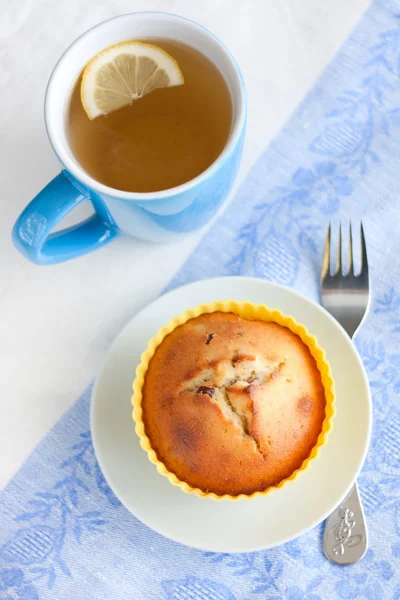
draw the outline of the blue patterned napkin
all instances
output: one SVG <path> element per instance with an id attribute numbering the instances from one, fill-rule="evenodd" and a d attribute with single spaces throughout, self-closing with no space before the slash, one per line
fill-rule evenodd
<path id="1" fill-rule="evenodd" d="M 292 286 L 312 298 L 317 298 L 320 253 L 329 218 L 364 217 L 374 290 L 371 312 L 357 342 L 369 374 L 374 400 L 374 426 L 372 446 L 359 482 L 370 529 L 370 549 L 364 561 L 347 569 L 330 564 L 321 553 L 321 526 L 286 545 L 269 551 L 239 555 L 204 553 L 170 542 L 148 529 L 127 512 L 110 491 L 95 460 L 90 436 L 88 415 L 90 391 L 85 394 L 46 437 L 0 496 L 0 600 L 74 599 L 197 600 L 311 600 L 344 598 L 400 600 L 400 262 L 399 198 L 400 194 L 400 19 L 400 3 L 376 2 L 274 143 L 260 158 L 230 206 L 197 248 L 170 287 L 201 278 L 230 274 L 254 275 Z"/>

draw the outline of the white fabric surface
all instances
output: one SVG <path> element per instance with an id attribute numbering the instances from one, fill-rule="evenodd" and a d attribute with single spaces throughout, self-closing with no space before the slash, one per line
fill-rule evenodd
<path id="1" fill-rule="evenodd" d="M 61 53 L 77 36 L 98 22 L 121 13 L 139 10 L 164 10 L 190 17 L 210 28 L 226 42 L 237 58 L 247 83 L 249 99 L 248 133 L 239 181 L 259 154 L 281 127 L 340 45 L 346 38 L 368 4 L 367 0 L 276 0 L 269 2 L 262 0 L 105 0 L 101 2 L 69 0 L 68 7 L 60 0 L 22 0 L 18 2 L 3 0 L 0 27 L 0 145 L 1 158 L 0 242 L 0 487 L 4 486 L 36 444 L 95 376 L 112 340 L 130 317 L 159 293 L 203 234 L 192 235 L 184 244 L 159 247 L 124 238 L 100 251 L 74 261 L 50 267 L 38 267 L 30 264 L 17 253 L 11 244 L 10 233 L 14 221 L 24 206 L 58 171 L 58 164 L 47 140 L 42 116 L 45 87 L 52 68 Z M 75 213 L 68 223 L 79 221 L 87 213 L 83 210 Z"/>

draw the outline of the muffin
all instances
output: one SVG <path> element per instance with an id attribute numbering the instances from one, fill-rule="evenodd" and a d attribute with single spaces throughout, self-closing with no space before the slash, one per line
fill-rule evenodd
<path id="1" fill-rule="evenodd" d="M 145 372 L 139 367 L 134 387 L 134 413 L 142 443 L 162 473 L 174 476 L 171 482 L 186 484 L 183 489 L 222 497 L 248 496 L 277 486 L 292 476 L 312 454 L 324 429 L 328 430 L 327 416 L 332 410 L 332 380 L 326 376 L 324 385 L 322 369 L 327 376 L 328 367 L 314 341 L 302 327 L 275 311 L 279 319 L 269 319 L 262 311 L 246 310 L 247 316 L 240 316 L 240 305 L 234 305 L 235 311 L 216 310 L 192 316 L 162 335 L 160 342 L 155 344 Z"/>

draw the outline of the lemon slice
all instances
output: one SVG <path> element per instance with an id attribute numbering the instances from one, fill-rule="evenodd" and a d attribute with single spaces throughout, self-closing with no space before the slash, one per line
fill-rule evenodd
<path id="1" fill-rule="evenodd" d="M 162 88 L 182 85 L 185 80 L 176 60 L 164 50 L 152 44 L 136 41 L 127 41 L 109 47 L 97 54 L 86 66 L 83 72 L 81 84 L 81 102 L 90 120 L 101 115 L 105 115 L 127 105 L 158 88 Z"/>

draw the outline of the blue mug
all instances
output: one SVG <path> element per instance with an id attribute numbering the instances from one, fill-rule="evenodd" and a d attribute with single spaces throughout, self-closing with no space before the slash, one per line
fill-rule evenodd
<path id="1" fill-rule="evenodd" d="M 30 203 L 20 215 L 13 229 L 13 241 L 18 250 L 27 258 L 37 264 L 52 264 L 70 259 L 104 246 L 123 233 L 144 240 L 161 243 L 171 241 L 200 228 L 215 214 L 231 187 L 238 170 L 244 138 L 246 117 L 246 103 L 244 83 L 237 64 L 228 50 L 216 37 L 200 25 L 179 16 L 156 12 L 145 12 L 122 15 L 97 25 L 75 41 L 62 56 L 51 75 L 45 99 L 45 121 L 49 139 L 63 169 Z M 146 37 L 170 38 L 192 46 L 212 60 L 224 77 L 229 87 L 233 104 L 233 123 L 227 144 L 217 160 L 204 172 L 189 182 L 170 189 L 152 193 L 131 193 L 107 187 L 91 177 L 76 160 L 69 146 L 66 128 L 68 104 L 74 85 L 87 62 L 96 54 L 107 46 L 126 40 Z M 85 221 L 73 227 L 52 234 L 54 227 L 74 208 L 86 199 L 92 202 L 96 214 Z"/>

